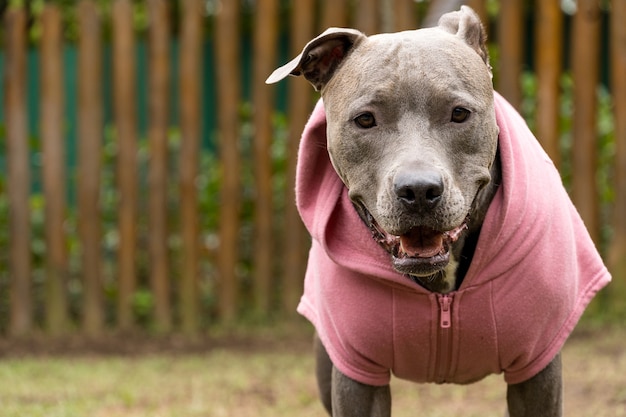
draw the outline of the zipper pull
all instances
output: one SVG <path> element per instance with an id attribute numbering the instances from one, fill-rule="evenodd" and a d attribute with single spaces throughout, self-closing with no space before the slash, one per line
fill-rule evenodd
<path id="1" fill-rule="evenodd" d="M 439 298 L 440 304 L 440 327 L 446 329 L 451 327 L 451 309 L 452 297 L 448 295 L 444 295 Z"/>

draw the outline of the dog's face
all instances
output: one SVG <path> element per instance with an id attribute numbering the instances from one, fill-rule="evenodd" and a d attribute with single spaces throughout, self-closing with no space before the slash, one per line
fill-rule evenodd
<path id="1" fill-rule="evenodd" d="M 482 26 L 472 10 L 464 7 L 460 12 L 445 15 L 436 28 L 367 37 L 359 32 L 345 29 L 331 29 L 309 43 L 301 56 L 275 72 L 272 77 L 279 79 L 288 74 L 303 74 L 322 93 L 327 117 L 328 151 L 334 167 L 347 188 L 358 212 L 373 231 L 377 240 L 392 254 L 393 265 L 399 272 L 421 277 L 431 276 L 447 266 L 452 246 L 467 226 L 477 194 L 490 181 L 490 169 L 495 157 L 498 131 L 495 119 L 491 78 Z"/>

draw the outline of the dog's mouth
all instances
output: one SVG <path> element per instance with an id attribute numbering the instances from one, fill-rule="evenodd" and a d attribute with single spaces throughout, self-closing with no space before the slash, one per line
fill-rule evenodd
<path id="1" fill-rule="evenodd" d="M 373 217 L 368 211 L 364 210 L 367 224 L 375 241 L 389 253 L 391 254 L 393 266 L 398 272 L 416 276 L 428 276 L 444 268 L 450 260 L 450 251 L 452 244 L 458 240 L 463 231 L 467 229 L 468 217 L 458 226 L 450 230 L 442 231 L 423 226 L 417 226 L 410 229 L 405 233 L 400 235 L 391 235 L 381 228 Z"/>

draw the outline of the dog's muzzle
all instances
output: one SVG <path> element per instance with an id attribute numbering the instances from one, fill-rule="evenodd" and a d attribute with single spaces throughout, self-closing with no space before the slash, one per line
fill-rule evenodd
<path id="1" fill-rule="evenodd" d="M 380 227 L 374 218 L 365 208 L 361 207 L 364 219 L 375 241 L 389 253 L 391 254 L 393 267 L 400 273 L 422 277 L 431 275 L 446 267 L 450 259 L 450 249 L 452 244 L 457 241 L 467 227 L 468 217 L 458 226 L 448 231 L 440 231 L 424 226 L 417 226 L 410 229 L 405 233 L 398 236 L 390 234 Z"/>

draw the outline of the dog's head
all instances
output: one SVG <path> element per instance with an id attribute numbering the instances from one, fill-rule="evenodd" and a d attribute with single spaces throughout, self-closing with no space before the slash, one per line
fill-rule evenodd
<path id="1" fill-rule="evenodd" d="M 304 75 L 323 96 L 327 120 L 328 150 L 333 166 L 346 186 L 358 212 L 373 231 L 376 239 L 393 255 L 393 265 L 400 272 L 420 277 L 431 276 L 447 266 L 452 246 L 463 232 L 472 216 L 478 192 L 490 181 L 490 169 L 496 153 L 498 129 L 495 119 L 491 76 L 484 30 L 477 15 L 468 7 L 441 17 L 438 27 L 405 32 L 367 36 L 356 30 L 331 28 L 308 43 L 300 55 L 271 75 L 267 82 L 275 82 L 289 75 Z"/>

